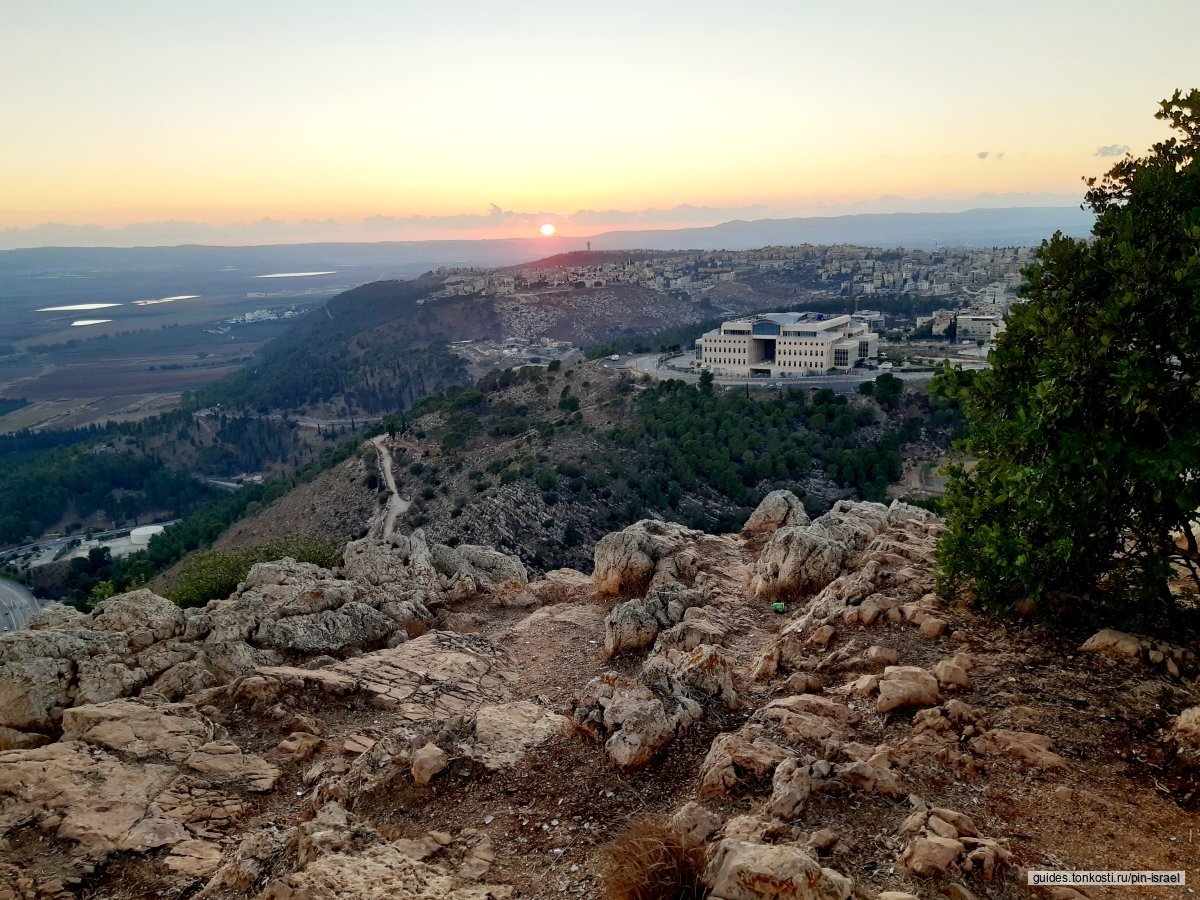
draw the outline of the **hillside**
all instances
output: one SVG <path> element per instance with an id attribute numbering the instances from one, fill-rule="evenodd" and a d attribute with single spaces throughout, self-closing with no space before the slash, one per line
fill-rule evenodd
<path id="1" fill-rule="evenodd" d="M 624 372 L 606 369 L 598 363 L 583 363 L 552 372 L 531 368 L 480 381 L 481 390 L 455 392 L 420 403 L 400 422 L 395 440 L 389 440 L 398 492 L 410 504 L 395 524 L 405 533 L 419 527 L 441 542 L 493 545 L 518 555 L 535 571 L 585 566 L 602 535 L 649 515 L 683 521 L 695 527 L 717 530 L 736 528 L 761 493 L 783 486 L 798 492 L 813 512 L 823 511 L 838 499 L 871 496 L 881 500 L 900 477 L 903 458 L 947 447 L 955 418 L 945 412 L 934 418 L 927 394 L 913 392 L 885 409 L 868 398 L 776 392 L 750 398 L 732 392 L 705 400 L 694 387 L 639 384 Z M 264 538 L 297 530 L 324 540 L 344 540 L 348 531 L 319 525 L 306 509 L 337 509 L 342 492 L 360 496 L 367 479 L 383 490 L 373 451 L 364 447 L 361 463 L 344 465 L 304 490 L 303 500 L 269 506 L 220 537 L 214 546 L 223 551 L 263 543 Z M 728 453 L 713 458 L 694 447 L 704 433 L 720 433 L 721 421 L 744 432 L 728 439 Z M 745 454 L 754 454 L 754 465 L 744 463 Z"/>
<path id="2" fill-rule="evenodd" d="M 586 573 L 562 569 L 531 580 L 520 560 L 487 547 L 433 543 L 421 532 L 384 538 L 378 530 L 347 547 L 343 566 L 332 572 L 287 561 L 260 565 L 233 596 L 188 614 L 145 591 L 107 600 L 89 617 L 61 608 L 41 613 L 30 632 L 0 637 L 0 738 L 10 749 L 0 754 L 0 892 L 31 897 L 372 898 L 601 897 L 625 883 L 661 896 L 909 900 L 913 898 L 1122 897 L 1122 890 L 1026 889 L 1026 869 L 1157 869 L 1199 876 L 1194 849 L 1200 712 L 1194 652 L 1109 631 L 1087 640 L 989 620 L 932 598 L 930 555 L 943 526 L 934 515 L 900 504 L 841 503 L 811 522 L 796 497 L 781 491 L 765 498 L 739 533 L 711 534 L 649 520 L 604 537 Z M 1176 895 L 1143 888 L 1137 896 Z"/>

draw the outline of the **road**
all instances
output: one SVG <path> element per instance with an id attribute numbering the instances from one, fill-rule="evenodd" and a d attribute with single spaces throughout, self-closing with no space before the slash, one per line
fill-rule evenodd
<path id="1" fill-rule="evenodd" d="M 393 459 L 390 451 L 385 444 L 386 436 L 380 435 L 370 441 L 376 448 L 380 457 L 381 467 L 386 483 L 391 494 L 382 524 L 382 532 L 381 536 L 385 539 L 392 535 L 397 517 L 407 511 L 411 505 L 411 501 L 405 499 L 400 496 L 394 480 L 393 469 Z"/>
<path id="2" fill-rule="evenodd" d="M 0 634 L 24 628 L 29 616 L 41 608 L 42 604 L 23 586 L 11 580 L 0 578 Z"/>

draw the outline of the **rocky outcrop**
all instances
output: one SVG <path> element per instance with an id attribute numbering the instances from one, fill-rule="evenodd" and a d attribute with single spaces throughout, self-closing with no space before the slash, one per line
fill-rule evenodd
<path id="1" fill-rule="evenodd" d="M 704 603 L 707 597 L 704 592 L 687 588 L 676 582 L 655 586 L 642 598 L 632 599 L 615 607 L 605 620 L 605 652 L 607 656 L 644 649 L 653 645 L 660 631 L 680 623 L 688 610 Z"/>
<path id="2" fill-rule="evenodd" d="M 433 618 L 424 603 L 445 580 L 432 569 L 413 564 L 413 550 L 378 541 L 356 544 L 349 554 L 357 571 L 390 571 L 404 567 L 430 575 L 425 587 L 406 586 L 406 592 L 388 589 L 391 582 L 347 579 L 315 566 L 287 559 L 255 565 L 233 596 L 187 612 L 149 591 L 139 590 L 101 602 L 89 616 L 55 609 L 36 616 L 31 631 L 0 636 L 0 728 L 53 735 L 64 709 L 152 692 L 173 700 L 217 686 L 263 666 L 320 655 L 347 655 L 407 640 L 425 631 Z M 474 554 L 477 561 L 514 578 L 524 572 L 506 568 L 491 554 Z"/>
<path id="3" fill-rule="evenodd" d="M 619 532 L 607 535 L 597 543 L 595 551 L 595 566 L 592 578 L 595 589 L 602 596 L 622 594 L 642 594 L 652 587 L 673 582 L 688 582 L 695 578 L 698 561 L 693 546 L 703 534 L 677 524 L 643 519 Z"/>
<path id="4" fill-rule="evenodd" d="M 743 537 L 769 536 L 783 527 L 807 525 L 811 521 L 802 503 L 790 490 L 776 490 L 767 494 L 743 526 L 741 533 Z"/>
<path id="5" fill-rule="evenodd" d="M 677 736 L 686 731 L 702 717 L 703 711 L 699 704 L 681 691 L 669 693 L 655 690 L 643 683 L 612 674 L 608 674 L 592 680 L 586 687 L 574 710 L 573 721 L 575 729 L 597 741 L 603 741 L 607 757 L 619 769 L 628 771 L 647 766 L 659 751 Z"/>
<path id="6" fill-rule="evenodd" d="M 224 730 L 188 704 L 148 704 L 142 701 L 117 700 L 68 710 L 63 716 L 64 740 L 36 749 L 0 753 L 0 840 L 23 826 L 34 825 L 73 848 L 77 866 L 100 861 L 117 851 L 141 852 L 163 847 L 174 848 L 173 870 L 203 875 L 214 867 L 220 851 L 198 838 L 216 836 L 232 827 L 248 808 L 243 793 L 271 791 L 281 772 L 261 757 L 244 751 L 225 736 Z"/>
<path id="7" fill-rule="evenodd" d="M 811 523 L 780 528 L 770 538 L 756 563 L 752 591 L 758 597 L 796 597 L 818 592 L 838 576 L 849 556 L 863 550 L 874 537 L 886 528 L 889 522 L 888 508 L 880 504 L 839 501 L 831 510 Z"/>

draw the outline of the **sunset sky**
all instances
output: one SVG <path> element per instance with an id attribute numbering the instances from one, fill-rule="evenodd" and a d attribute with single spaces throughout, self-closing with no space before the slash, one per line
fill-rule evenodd
<path id="1" fill-rule="evenodd" d="M 195 232 L 211 243 L 328 239 L 533 236 L 546 221 L 575 236 L 628 227 L 711 224 L 733 218 L 1078 203 L 1083 175 L 1102 173 L 1126 147 L 1140 153 L 1167 132 L 1153 117 L 1157 102 L 1176 89 L 1200 86 L 1195 47 L 1200 7 L 1196 0 L 1124 2 L 740 2 L 473 2 L 182 0 L 1 0 L 0 13 L 3 137 L 0 141 L 0 247 L 56 243 L 177 243 Z"/>

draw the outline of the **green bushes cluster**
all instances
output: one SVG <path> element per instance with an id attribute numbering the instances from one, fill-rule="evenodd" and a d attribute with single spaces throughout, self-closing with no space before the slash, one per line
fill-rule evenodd
<path id="1" fill-rule="evenodd" d="M 254 564 L 290 557 L 300 562 L 311 563 L 328 569 L 341 564 L 341 546 L 298 535 L 293 535 L 283 539 L 252 547 L 229 551 L 208 550 L 196 554 L 190 558 L 174 584 L 165 591 L 165 595 L 180 606 L 186 608 L 202 606 L 213 600 L 228 597 L 246 577 Z"/>

